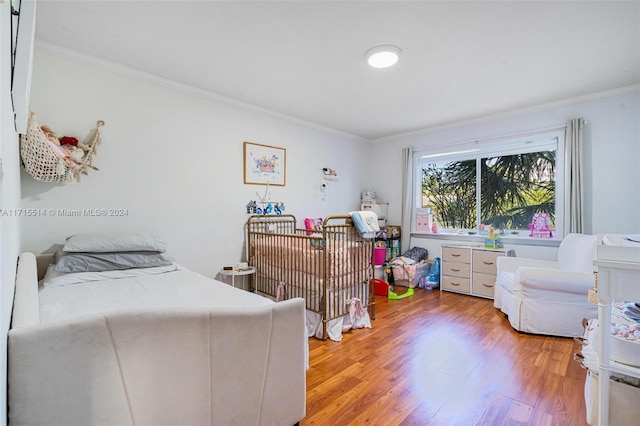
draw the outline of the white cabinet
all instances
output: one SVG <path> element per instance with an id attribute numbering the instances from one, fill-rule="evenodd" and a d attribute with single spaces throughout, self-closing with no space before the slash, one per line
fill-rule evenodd
<path id="1" fill-rule="evenodd" d="M 640 367 L 620 363 L 611 358 L 611 341 L 612 337 L 610 333 L 612 305 L 613 301 L 640 301 L 640 249 L 636 251 L 637 255 L 628 250 L 623 252 L 630 253 L 631 257 L 621 256 L 607 256 L 620 248 L 607 249 L 599 244 L 597 259 L 594 263 L 597 269 L 597 285 L 599 336 L 600 346 L 599 351 L 598 388 L 598 425 L 609 425 L 611 373 L 617 373 L 640 378 Z M 623 261 L 609 260 L 610 258 L 625 259 L 638 261 Z M 629 405 L 638 403 L 629 400 Z"/>
<path id="2" fill-rule="evenodd" d="M 480 246 L 458 245 L 443 245 L 441 260 L 441 291 L 449 291 L 487 298 L 493 298 L 496 279 L 496 259 L 500 256 L 512 256 L 514 251 L 505 249 L 491 249 Z"/>

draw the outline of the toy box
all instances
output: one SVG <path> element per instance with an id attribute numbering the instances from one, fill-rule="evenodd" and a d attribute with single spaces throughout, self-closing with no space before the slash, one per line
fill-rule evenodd
<path id="1" fill-rule="evenodd" d="M 497 234 L 493 236 L 485 236 L 484 239 L 484 247 L 487 248 L 491 248 L 493 249 L 502 247 L 501 246 L 500 238 Z"/>

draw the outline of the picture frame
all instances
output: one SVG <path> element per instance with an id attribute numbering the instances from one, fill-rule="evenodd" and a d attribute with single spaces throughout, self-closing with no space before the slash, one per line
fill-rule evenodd
<path id="1" fill-rule="evenodd" d="M 243 157 L 244 163 L 244 184 L 250 184 L 261 185 L 286 186 L 286 149 L 279 147 L 248 142 L 244 142 L 243 147 L 244 153 Z"/>

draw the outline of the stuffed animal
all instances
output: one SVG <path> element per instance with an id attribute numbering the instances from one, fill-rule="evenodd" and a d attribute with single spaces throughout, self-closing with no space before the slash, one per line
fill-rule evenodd
<path id="1" fill-rule="evenodd" d="M 81 149 L 84 151 L 88 151 L 91 149 L 88 145 L 80 143 L 76 137 L 70 136 L 64 136 L 58 133 L 53 131 L 48 125 L 42 125 L 40 128 L 46 137 L 53 143 L 57 146 L 66 145 L 72 147 L 76 147 Z"/>
<path id="2" fill-rule="evenodd" d="M 60 146 L 60 142 L 59 140 L 61 136 L 61 135 L 55 133 L 49 126 L 45 125 L 44 124 L 41 128 L 41 129 L 43 133 L 47 138 L 50 141 L 57 146 Z"/>
<path id="3" fill-rule="evenodd" d="M 82 149 L 84 151 L 89 151 L 90 149 L 91 148 L 87 145 L 80 143 L 79 142 L 77 138 L 70 136 L 62 136 L 60 139 L 60 144 L 63 145 L 68 145 Z"/>

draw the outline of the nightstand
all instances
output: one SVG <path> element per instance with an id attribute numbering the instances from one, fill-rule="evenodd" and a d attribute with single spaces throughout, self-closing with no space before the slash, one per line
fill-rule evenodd
<path id="1" fill-rule="evenodd" d="M 256 273 L 256 267 L 249 267 L 241 270 L 231 269 L 233 270 L 223 270 L 225 269 L 220 270 L 220 274 L 224 276 L 231 276 L 231 284 L 235 289 L 235 276 L 242 276 L 243 282 L 242 288 L 245 289 L 245 280 L 248 280 L 251 285 L 251 280 L 252 276 Z M 251 286 L 250 284 L 246 290 L 251 291 Z"/>

